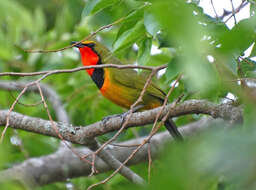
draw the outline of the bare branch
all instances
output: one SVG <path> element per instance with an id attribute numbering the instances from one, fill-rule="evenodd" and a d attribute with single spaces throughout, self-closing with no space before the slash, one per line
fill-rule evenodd
<path id="1" fill-rule="evenodd" d="M 161 126 L 166 120 L 169 114 L 170 110 L 168 110 L 167 114 L 162 118 L 160 123 L 155 127 L 155 126 L 152 127 L 153 129 L 149 135 L 144 139 L 143 140 L 141 144 L 133 150 L 131 154 L 121 163 L 123 164 L 118 167 L 113 173 L 103 180 L 88 187 L 87 190 L 90 190 L 97 186 L 101 184 L 105 184 L 107 182 L 119 172 L 122 168 L 125 165 L 133 158 L 142 147 L 150 141 L 150 140 L 156 133 Z M 177 102 L 176 101 L 173 105 L 172 103 L 172 108 L 175 107 Z M 171 89 L 168 94 L 170 94 L 172 90 L 173 89 Z M 166 97 L 165 99 L 167 99 Z M 161 110 L 162 112 L 162 109 Z"/>
<path id="2" fill-rule="evenodd" d="M 249 3 L 248 1 L 244 0 L 242 0 L 241 4 L 234 10 L 232 10 L 232 13 L 231 11 L 232 14 L 223 22 L 226 23 L 237 13 Z M 227 16 L 226 14 L 225 16 Z M 223 19 L 223 16 L 222 17 Z"/>
<path id="3" fill-rule="evenodd" d="M 4 138 L 4 135 L 7 130 L 8 127 L 10 123 L 10 114 L 13 110 L 15 106 L 21 97 L 26 91 L 28 87 L 30 84 L 27 84 L 23 89 L 16 99 L 13 103 L 8 111 L 8 114 L 6 116 L 6 120 L 4 129 L 1 134 L 0 142 L 1 144 Z"/>
<path id="4" fill-rule="evenodd" d="M 235 24 L 237 24 L 237 20 L 235 14 L 235 10 L 233 2 L 233 0 L 230 0 L 232 8 L 232 16 L 233 14 Z"/>
<path id="5" fill-rule="evenodd" d="M 0 73 L 0 76 L 23 76 L 21 77 L 28 76 L 32 76 L 45 75 L 49 76 L 49 75 L 65 73 L 70 73 L 79 71 L 87 69 L 96 68 L 108 68 L 127 69 L 135 69 L 135 68 L 139 69 L 150 70 L 155 70 L 153 69 L 159 70 L 163 69 L 167 67 L 167 64 L 162 65 L 157 67 L 149 66 L 130 65 L 129 64 L 125 65 L 109 64 L 103 64 L 99 65 L 87 66 L 77 67 L 73 69 L 66 69 L 56 70 L 44 71 L 28 73 L 12 72 L 6 72 Z"/>
<path id="6" fill-rule="evenodd" d="M 28 87 L 39 84 L 39 82 L 51 75 L 59 73 L 68 72 L 68 73 L 78 71 L 82 69 L 83 69 L 83 67 L 79 67 L 81 68 L 77 68 L 69 70 L 55 70 L 46 72 L 45 74 L 38 79 L 32 82 L 27 84 L 20 93 L 12 105 L 7 116 L 6 117 L 6 124 L 4 129 L 1 135 L 0 142 L 0 143 L 2 142 L 7 129 L 9 125 L 9 122 L 10 112 L 12 112 L 15 106 L 21 97 L 26 91 Z M 113 64 L 105 65 L 104 63 L 104 65 L 86 66 L 84 68 L 101 68 L 110 67 L 122 69 L 128 68 L 132 68 L 135 66 L 133 65 L 117 65 Z M 144 69 L 148 69 L 155 73 L 160 70 L 166 67 L 168 65 L 161 65 L 163 66 L 153 67 L 145 67 L 144 65 Z M 42 72 L 37 72 L 33 74 L 42 74 Z M 2 73 L 4 77 L 4 75 L 7 73 Z M 32 77 L 31 73 L 28 74 Z M 11 73 L 14 74 L 18 74 L 16 73 Z M 1 72 L 0 75 L 1 77 Z M 9 74 L 11 74 L 10 72 Z M 23 76 L 25 76 L 24 74 Z"/>
<path id="7" fill-rule="evenodd" d="M 113 169 L 115 169 L 119 168 L 122 163 L 117 159 L 116 158 L 108 149 L 104 148 L 102 148 L 101 151 L 96 154 L 95 155 L 95 151 L 92 155 L 92 156 L 96 157 L 96 155 L 99 157 Z M 129 168 L 125 166 L 124 167 L 123 166 L 119 172 L 121 175 L 125 177 L 132 182 L 136 184 L 142 185 L 146 183 L 145 182 L 140 176 L 135 173 Z M 95 143 L 93 144 L 98 145 L 93 148 L 91 147 L 89 148 L 93 151 L 99 150 L 97 149 L 101 148 L 101 144 L 100 146 L 95 140 Z M 94 171 L 92 171 L 93 173 L 94 175 Z M 94 169 L 94 167 L 91 168 Z M 94 161 L 93 163 L 95 164 Z"/>
<path id="8" fill-rule="evenodd" d="M 170 104 L 165 107 L 162 113 L 158 119 L 162 119 L 167 113 L 170 109 L 169 117 L 175 117 L 188 114 L 205 114 L 210 115 L 215 118 L 222 118 L 226 120 L 230 120 L 232 122 L 241 122 L 243 118 L 242 115 L 242 109 L 233 105 L 228 103 L 217 105 L 208 101 L 204 100 L 189 100 L 172 107 L 174 104 Z M 60 133 L 63 137 L 66 140 L 77 144 L 90 145 L 91 139 L 98 136 L 120 129 L 120 126 L 123 120 L 119 117 L 115 117 L 110 119 L 105 125 L 101 121 L 84 127 L 76 127 L 63 123 L 56 123 Z M 10 127 L 24 130 L 45 135 L 56 137 L 58 138 L 58 136 L 51 126 L 51 122 L 43 119 L 26 116 L 15 112 L 11 112 L 10 117 Z M 154 122 L 155 118 L 161 109 L 163 107 L 159 107 L 154 109 L 142 112 L 133 113 L 126 127 L 126 128 L 144 125 L 149 124 Z M 8 111 L 4 110 L 0 110 L 0 126 L 6 125 L 6 118 Z"/>
<path id="9" fill-rule="evenodd" d="M 215 14 L 216 18 L 219 19 L 217 12 L 213 3 L 213 0 L 210 1 Z"/>
<path id="10" fill-rule="evenodd" d="M 120 23 L 125 20 L 125 19 L 128 15 L 127 16 L 120 18 L 112 23 L 110 24 L 109 24 L 102 26 L 95 31 L 93 32 L 89 35 L 76 43 L 73 44 L 59 49 L 51 50 L 24 50 L 25 52 L 32 53 L 48 53 L 61 51 L 65 50 L 69 48 L 71 48 L 80 43 L 87 40 L 92 38 L 99 32 L 103 30 L 111 27 Z M 145 3 L 141 6 L 141 8 L 151 5 L 151 4 L 147 2 Z"/>
<path id="11" fill-rule="evenodd" d="M 139 107 L 142 106 L 138 104 L 140 104 L 145 93 L 147 88 L 150 84 L 154 75 L 158 72 L 158 68 L 156 66 L 152 71 L 150 75 L 148 77 L 140 94 L 136 101 L 132 104 L 128 113 L 127 117 L 126 117 L 124 122 L 121 124 L 121 128 L 118 130 L 114 136 L 102 145 L 97 148 L 93 154 L 94 158 L 96 154 L 101 154 L 101 152 L 104 148 L 118 137 L 125 128 L 128 123 L 132 113 Z M 112 154 L 107 154 L 108 152 L 104 153 L 106 154 L 101 155 L 101 158 L 104 158 L 108 164 L 109 163 L 111 166 L 115 166 L 112 168 L 115 169 L 115 174 L 119 172 L 120 173 L 132 181 L 138 184 L 145 184 L 144 180 L 134 173 L 122 163 L 117 160 L 115 160 L 113 156 L 110 155 Z M 93 185 L 94 186 L 107 182 L 114 175 L 110 175 L 109 177 L 102 181 L 98 183 Z M 87 188 L 90 190 L 91 186 Z M 92 172 L 94 171 L 93 169 Z"/>
<path id="12" fill-rule="evenodd" d="M 41 97 L 49 118 L 51 122 L 51 125 L 55 132 L 59 137 L 60 139 L 64 140 L 55 124 L 56 123 L 52 121 L 52 118 L 49 112 L 49 110 L 45 100 L 44 95 L 46 95 L 51 103 L 57 116 L 58 121 L 63 122 L 67 124 L 69 124 L 69 120 L 66 112 L 56 92 L 48 86 L 37 83 L 36 86 L 31 86 L 26 90 L 28 90 L 39 93 Z M 0 81 L 0 89 L 11 90 L 21 90 L 27 85 L 31 83 L 21 82 Z M 121 163 L 116 159 L 106 150 L 105 150 L 98 156 L 101 158 L 107 163 L 111 164 L 110 166 L 114 169 L 116 169 Z M 133 182 L 140 184 L 144 183 L 142 178 L 141 178 L 129 169 L 130 168 L 125 167 L 120 173 L 129 179 Z M 64 141 L 63 140 L 64 145 L 68 148 L 76 155 L 80 158 L 85 161 L 87 161 L 86 159 L 82 157 L 73 150 L 71 146 L 70 146 Z M 95 150 L 94 147 L 98 147 L 99 148 L 98 144 L 93 138 L 90 143 L 90 146 L 91 150 Z"/>
<path id="13" fill-rule="evenodd" d="M 102 145 L 95 153 L 97 154 L 99 152 L 106 146 L 115 140 L 121 133 L 126 127 L 129 121 L 131 116 L 134 111 L 135 107 L 139 105 L 138 104 L 142 101 L 142 97 L 143 97 L 145 93 L 147 88 L 151 82 L 152 78 L 156 73 L 157 70 L 153 70 L 149 76 L 138 98 L 131 106 L 126 119 L 124 123 L 123 122 L 121 127 L 114 136 Z"/>
<path id="14" fill-rule="evenodd" d="M 30 184 L 33 188 L 35 184 L 40 186 L 59 181 L 63 181 L 68 178 L 72 178 L 82 176 L 88 176 L 91 172 L 91 165 L 82 161 L 68 149 L 59 149 L 57 152 L 50 155 L 29 159 L 20 164 L 16 165 L 9 169 L 0 172 L 0 181 L 5 181 L 9 179 L 16 179 L 22 181 L 27 185 Z M 142 138 L 130 140 L 119 144 L 121 146 L 113 147 L 109 150 L 113 156 L 122 162 L 133 152 L 136 147 L 131 145 L 137 144 L 141 144 L 145 137 Z M 162 149 L 164 144 L 172 139 L 168 132 L 164 132 L 155 135 L 151 140 L 150 148 L 152 159 L 156 159 L 159 153 Z M 197 122 L 193 123 L 180 128 L 181 133 L 186 136 L 194 135 L 203 130 L 204 130 L 213 125 L 208 125 L 213 121 L 217 121 L 215 120 L 205 118 Z M 140 150 L 127 164 L 129 165 L 133 165 L 138 163 L 147 161 L 148 151 L 148 146 L 146 143 Z M 99 173 L 105 172 L 112 169 L 100 159 L 96 156 L 95 165 Z M 80 148 L 75 150 L 81 155 L 89 154 L 92 152 L 86 148 Z"/>

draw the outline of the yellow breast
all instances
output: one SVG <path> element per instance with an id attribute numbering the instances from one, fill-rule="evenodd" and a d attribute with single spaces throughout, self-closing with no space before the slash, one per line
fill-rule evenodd
<path id="1" fill-rule="evenodd" d="M 133 100 L 129 97 L 129 90 L 119 84 L 115 84 L 111 79 L 111 77 L 108 69 L 104 69 L 104 83 L 101 89 L 100 90 L 103 96 L 105 97 L 114 103 L 122 107 L 129 108 L 133 104 Z"/>
<path id="2" fill-rule="evenodd" d="M 110 71 L 108 69 L 104 69 L 104 83 L 101 89 L 100 90 L 103 96 L 105 97 L 114 103 L 122 107 L 129 109 L 131 105 L 135 102 L 140 94 L 140 90 L 139 92 L 138 89 L 128 87 L 124 85 L 117 83 L 116 82 L 112 80 Z M 161 106 L 161 102 L 156 98 L 150 96 L 150 99 L 148 94 L 147 93 L 144 96 L 143 101 L 144 107 L 140 110 L 146 110 L 155 108 Z M 149 98 L 146 98 L 144 97 L 148 97 Z"/>

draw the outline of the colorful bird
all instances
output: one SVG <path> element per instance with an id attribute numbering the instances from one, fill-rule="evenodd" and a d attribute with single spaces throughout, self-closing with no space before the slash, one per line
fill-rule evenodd
<path id="1" fill-rule="evenodd" d="M 102 95 L 114 103 L 122 107 L 129 109 L 132 104 L 137 100 L 145 84 L 149 74 L 142 73 L 138 74 L 134 69 L 128 69 L 106 68 L 92 68 L 86 70 L 101 92 Z M 112 52 L 104 46 L 98 42 L 94 41 L 85 41 L 81 43 L 71 42 L 71 44 L 77 44 L 75 45 L 79 50 L 81 55 L 81 59 L 84 66 L 88 66 L 106 64 L 116 64 L 120 65 L 122 64 L 120 60 L 113 56 Z M 139 111 L 151 109 L 161 106 L 165 98 L 166 94 L 152 81 L 146 90 L 146 91 L 139 106 Z M 169 119 L 165 121 L 165 126 L 172 136 L 176 139 L 182 140 L 183 139 L 176 126 L 172 119 Z"/>

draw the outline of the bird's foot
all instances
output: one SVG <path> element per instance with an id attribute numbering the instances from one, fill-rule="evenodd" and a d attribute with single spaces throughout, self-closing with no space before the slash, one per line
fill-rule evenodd
<path id="1" fill-rule="evenodd" d="M 107 116 L 102 119 L 103 125 L 105 127 L 107 122 L 108 122 L 109 119 L 116 117 L 120 117 L 121 119 L 121 125 L 120 125 L 121 127 L 124 123 L 127 116 L 128 115 L 130 114 L 131 110 L 128 111 L 121 114 L 116 114 L 109 116 Z M 135 107 L 134 107 L 132 111 L 132 113 L 136 112 L 137 111 L 143 107 L 145 106 L 143 105 L 139 105 Z"/>
<path id="2" fill-rule="evenodd" d="M 105 125 L 109 119 L 111 119 L 117 117 L 121 117 L 119 116 L 123 114 L 115 114 L 113 115 L 107 116 L 102 119 L 103 124 Z"/>
<path id="3" fill-rule="evenodd" d="M 102 120 L 103 126 L 106 126 L 107 122 L 111 119 L 116 117 L 120 117 L 121 119 L 121 126 L 122 126 L 125 120 L 125 119 L 129 112 L 125 112 L 121 114 L 116 114 L 104 117 Z"/>

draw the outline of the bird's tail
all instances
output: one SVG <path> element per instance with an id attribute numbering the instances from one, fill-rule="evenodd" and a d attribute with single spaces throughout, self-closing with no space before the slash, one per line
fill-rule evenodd
<path id="1" fill-rule="evenodd" d="M 174 121 L 170 118 L 166 120 L 164 124 L 166 128 L 175 140 L 177 140 L 182 141 L 183 139 L 183 138 L 179 131 L 178 130 L 176 125 Z"/>

